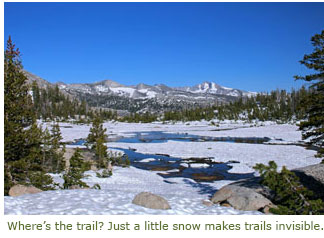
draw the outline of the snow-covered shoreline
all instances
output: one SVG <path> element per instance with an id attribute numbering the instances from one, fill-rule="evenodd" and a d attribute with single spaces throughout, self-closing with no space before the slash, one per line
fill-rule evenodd
<path id="1" fill-rule="evenodd" d="M 97 183 L 101 186 L 102 190 L 62 190 L 50 191 L 17 197 L 5 197 L 5 214 L 111 214 L 255 214 L 261 214 L 258 212 L 251 212 L 239 211 L 232 208 L 215 205 L 208 207 L 201 202 L 210 198 L 214 192 L 233 181 L 225 180 L 215 181 L 211 183 L 203 182 L 199 183 L 189 178 L 163 178 L 154 171 L 148 171 L 132 167 L 127 168 L 115 167 L 111 178 L 99 179 L 91 170 L 86 173 L 90 176 L 84 180 L 90 185 Z M 253 166 L 257 163 L 266 163 L 272 159 L 280 166 L 286 166 L 291 169 L 319 163 L 320 159 L 314 157 L 316 152 L 300 146 L 284 144 L 298 143 L 301 139 L 301 133 L 296 125 L 286 124 L 278 125 L 272 122 L 266 122 L 255 125 L 255 123 L 249 124 L 241 122 L 220 122 L 218 127 L 212 125 L 208 122 L 196 122 L 171 124 L 155 123 L 146 124 L 109 122 L 105 123 L 109 137 L 116 136 L 130 137 L 137 132 L 147 133 L 153 131 L 159 131 L 171 133 L 186 133 L 192 135 L 218 137 L 267 137 L 274 141 L 280 140 L 281 145 L 257 144 L 222 142 L 177 141 L 171 140 L 159 143 L 137 143 L 111 142 L 107 144 L 109 148 L 136 149 L 136 152 L 148 155 L 146 161 L 150 160 L 150 154 L 167 154 L 173 157 L 182 158 L 212 157 L 215 162 L 223 162 L 236 161 L 240 163 L 231 163 L 232 168 L 228 173 L 254 173 Z M 172 209 L 164 211 L 145 208 L 132 204 L 132 200 L 136 194 L 144 191 L 152 192 L 164 197 L 170 204 Z M 63 141 L 71 141 L 81 138 L 86 138 L 89 132 L 90 126 L 60 123 Z M 55 176 L 59 183 L 60 178 Z"/>

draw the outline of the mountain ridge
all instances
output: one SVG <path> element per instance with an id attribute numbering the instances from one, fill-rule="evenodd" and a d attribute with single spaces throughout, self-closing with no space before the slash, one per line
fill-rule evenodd
<path id="1" fill-rule="evenodd" d="M 172 87 L 162 84 L 149 85 L 142 83 L 134 85 L 124 85 L 109 79 L 91 83 L 78 83 L 68 84 L 61 82 L 53 84 L 33 74 L 26 71 L 28 82 L 36 81 L 39 87 L 53 87 L 57 86 L 63 92 L 81 100 L 85 100 L 92 106 L 107 108 L 118 109 L 126 108 L 131 111 L 162 111 L 166 109 L 175 110 L 190 108 L 201 106 L 208 106 L 216 104 L 222 104 L 234 101 L 241 97 L 251 97 L 257 93 L 221 86 L 213 82 L 204 81 L 203 83 L 192 86 L 176 87 Z"/>

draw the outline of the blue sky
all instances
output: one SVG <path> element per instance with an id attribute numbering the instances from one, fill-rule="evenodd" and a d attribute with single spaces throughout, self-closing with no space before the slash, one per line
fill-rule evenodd
<path id="1" fill-rule="evenodd" d="M 324 3 L 5 3 L 5 43 L 9 35 L 21 50 L 23 64 L 25 69 L 51 82 L 62 81 L 66 83 L 88 83 L 109 79 L 128 85 L 133 85 L 138 83 L 155 84 L 162 83 L 171 86 L 193 85 L 206 81 L 213 81 L 224 86 L 253 91 L 267 91 L 278 88 L 287 89 L 300 86 L 303 82 L 294 82 L 293 75 L 309 73 L 305 67 L 298 63 L 305 53 L 310 53 L 312 49 L 310 38 L 324 29 Z"/>

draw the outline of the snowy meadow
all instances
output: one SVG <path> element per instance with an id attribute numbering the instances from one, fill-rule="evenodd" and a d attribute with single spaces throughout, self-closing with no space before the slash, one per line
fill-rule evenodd
<path id="1" fill-rule="evenodd" d="M 110 151 L 127 154 L 131 162 L 131 167 L 113 167 L 113 176 L 106 178 L 98 178 L 94 171 L 87 171 L 84 181 L 90 185 L 99 184 L 102 190 L 88 189 L 61 190 L 47 191 L 35 194 L 28 194 L 17 197 L 5 196 L 5 214 L 92 214 L 96 215 L 105 214 L 195 214 L 263 214 L 259 212 L 241 211 L 215 204 L 207 206 L 206 203 L 215 192 L 224 186 L 240 179 L 257 176 L 253 167 L 257 163 L 267 163 L 272 160 L 276 162 L 279 167 L 284 166 L 291 169 L 319 163 L 320 159 L 314 157 L 316 151 L 306 148 L 301 138 L 301 133 L 296 125 L 290 124 L 277 124 L 273 122 L 262 122 L 246 123 L 238 121 L 223 121 L 212 124 L 203 121 L 184 123 L 131 123 L 107 122 L 103 124 L 107 130 L 108 140 L 107 145 Z M 89 133 L 90 125 L 82 125 L 66 123 L 60 123 L 63 140 L 69 148 L 86 147 L 81 143 Z M 150 192 L 163 197 L 169 202 L 171 209 L 167 210 L 154 210 L 132 204 L 133 199 L 139 192 Z M 52 174 L 55 181 L 59 183 L 63 182 L 60 174 Z M 43 123 L 43 127 L 52 125 Z"/>

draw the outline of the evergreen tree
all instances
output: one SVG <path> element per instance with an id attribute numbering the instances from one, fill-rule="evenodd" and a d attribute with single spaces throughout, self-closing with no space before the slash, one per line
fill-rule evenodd
<path id="1" fill-rule="evenodd" d="M 45 169 L 50 167 L 49 164 L 49 159 L 51 155 L 50 156 L 51 144 L 51 135 L 47 127 L 46 127 L 43 133 L 42 138 L 42 165 Z M 49 171 L 49 169 L 46 170 Z"/>
<path id="2" fill-rule="evenodd" d="M 276 214 L 289 215 L 315 215 L 324 214 L 324 202 L 320 199 L 316 198 L 315 194 L 309 190 L 301 184 L 298 177 L 294 173 L 283 167 L 281 172 L 277 172 L 277 166 L 274 161 L 270 161 L 268 166 L 262 164 L 258 164 L 254 167 L 260 174 L 262 179 L 261 182 L 263 185 L 267 186 L 271 189 L 274 194 L 274 198 L 271 200 L 279 207 L 270 209 L 270 211 Z"/>
<path id="3" fill-rule="evenodd" d="M 63 176 L 64 182 L 63 187 L 64 189 L 68 189 L 72 187 L 73 186 L 77 186 L 81 188 L 88 188 L 89 186 L 84 182 L 81 179 L 85 177 L 84 172 L 89 169 L 89 164 L 83 161 L 81 157 L 81 153 L 78 147 L 75 151 L 75 152 L 71 158 L 70 159 L 70 163 L 69 167 L 67 171 Z"/>
<path id="4" fill-rule="evenodd" d="M 64 157 L 65 149 L 65 145 L 61 146 L 61 140 L 62 138 L 60 130 L 58 123 L 54 123 L 50 132 L 47 127 L 42 134 L 42 165 L 44 169 L 47 172 L 53 173 L 57 173 L 62 172 L 65 168 L 65 161 Z"/>
<path id="5" fill-rule="evenodd" d="M 111 162 L 108 157 L 107 150 L 107 146 L 105 145 L 106 139 L 106 128 L 103 128 L 103 122 L 99 115 L 97 115 L 92 122 L 92 127 L 90 128 L 90 132 L 87 138 L 87 144 L 91 144 L 91 149 L 95 154 L 98 165 L 101 168 L 107 168 Z"/>
<path id="6" fill-rule="evenodd" d="M 4 65 L 4 135 L 5 139 L 4 144 L 4 154 L 5 194 L 7 194 L 10 187 L 15 184 L 31 184 L 42 189 L 47 189 L 51 188 L 52 181 L 42 168 L 41 163 L 41 129 L 36 124 L 36 118 L 32 106 L 32 101 L 29 93 L 29 89 L 26 83 L 27 79 L 22 71 L 22 67 L 19 50 L 17 50 L 9 37 L 7 44 L 7 49 L 5 50 Z"/>
<path id="7" fill-rule="evenodd" d="M 61 142 L 62 138 L 60 128 L 58 123 L 56 123 L 52 126 L 51 133 L 51 146 L 52 166 L 52 172 L 60 172 L 64 170 L 65 166 L 64 155 L 65 151 L 65 147 L 64 145 L 61 149 Z"/>
<path id="8" fill-rule="evenodd" d="M 310 89 L 311 93 L 309 97 L 304 101 L 305 103 L 306 112 L 308 113 L 308 117 L 305 122 L 301 123 L 300 127 L 303 131 L 303 139 L 310 138 L 311 142 L 316 145 L 320 147 L 320 151 L 318 152 L 318 156 L 324 156 L 324 30 L 319 34 L 314 35 L 311 39 L 314 49 L 312 53 L 304 56 L 300 63 L 304 65 L 309 69 L 313 70 L 314 73 L 304 76 L 295 76 L 296 79 L 304 80 L 311 83 Z"/>

